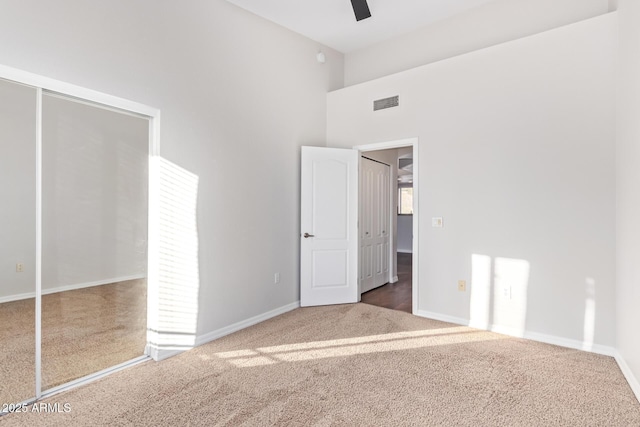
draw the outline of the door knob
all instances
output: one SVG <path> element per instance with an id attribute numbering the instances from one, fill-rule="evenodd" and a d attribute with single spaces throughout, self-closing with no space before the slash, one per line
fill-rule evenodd
<path id="1" fill-rule="evenodd" d="M 303 236 L 304 238 L 315 237 L 315 236 L 306 232 L 305 232 Z"/>

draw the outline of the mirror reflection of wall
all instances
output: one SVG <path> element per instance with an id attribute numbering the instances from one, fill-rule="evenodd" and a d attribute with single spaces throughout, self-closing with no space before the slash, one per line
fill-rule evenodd
<path id="1" fill-rule="evenodd" d="M 99 371 L 143 355 L 146 343 L 146 294 L 148 178 L 148 119 L 48 94 L 43 97 L 43 139 L 42 159 L 43 169 L 42 248 L 42 377 L 44 390 Z"/>
<path id="2" fill-rule="evenodd" d="M 36 89 L 0 79 L 0 198 L 1 202 L 0 213 L 0 344 L 0 403 L 16 403 L 35 396 L 35 273 L 36 177 L 35 170 Z"/>

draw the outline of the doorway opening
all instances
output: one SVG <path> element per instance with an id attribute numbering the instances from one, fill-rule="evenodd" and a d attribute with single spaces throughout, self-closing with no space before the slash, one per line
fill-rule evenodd
<path id="1" fill-rule="evenodd" d="M 359 293 L 361 302 L 414 314 L 417 310 L 418 296 L 418 270 L 417 259 L 418 243 L 417 239 L 418 217 L 418 197 L 417 138 L 353 147 L 361 151 L 359 218 L 360 222 L 359 263 Z M 383 178 L 384 169 L 382 165 L 388 165 L 389 175 Z M 375 279 L 376 274 L 385 276 L 383 280 Z M 385 189 L 379 185 L 381 181 L 385 181 Z M 376 227 L 376 220 L 380 223 L 380 227 Z"/>

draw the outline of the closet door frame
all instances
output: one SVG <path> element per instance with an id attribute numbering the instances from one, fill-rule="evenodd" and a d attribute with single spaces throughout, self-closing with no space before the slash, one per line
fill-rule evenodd
<path id="1" fill-rule="evenodd" d="M 157 310 L 159 261 L 158 252 L 159 244 L 158 239 L 159 225 L 156 216 L 150 213 L 157 212 L 158 200 L 158 165 L 160 153 L 160 110 L 146 105 L 39 75 L 0 64 L 0 78 L 6 80 L 35 88 L 37 97 L 35 114 L 36 120 L 36 222 L 35 226 L 36 232 L 35 277 L 36 283 L 35 318 L 35 399 L 39 399 L 99 377 L 115 370 L 123 368 L 127 363 L 116 366 L 108 372 L 103 371 L 43 392 L 41 373 L 41 357 L 42 327 L 41 323 L 42 289 L 42 97 L 45 92 L 58 94 L 82 102 L 86 102 L 117 111 L 145 117 L 149 120 L 149 133 L 148 213 L 147 305 L 147 344 L 145 348 L 146 357 L 151 356 L 156 358 L 150 345 L 151 331 L 157 330 L 158 314 Z"/>

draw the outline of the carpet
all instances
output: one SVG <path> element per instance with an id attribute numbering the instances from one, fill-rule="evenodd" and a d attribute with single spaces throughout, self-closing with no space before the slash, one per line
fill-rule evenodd
<path id="1" fill-rule="evenodd" d="M 417 317 L 409 314 L 359 303 L 350 305 L 301 308 L 160 362 L 145 362 L 44 401 L 52 407 L 67 405 L 69 411 L 16 413 L 0 417 L 1 427 L 38 425 L 57 426 L 111 425 L 250 426 L 276 425 L 289 426 L 373 425 L 405 426 L 640 426 L 640 405 L 612 358 Z"/>
<path id="2" fill-rule="evenodd" d="M 46 390 L 73 380 L 130 360 L 143 355 L 146 342 L 147 295 L 145 278 L 43 295 L 42 300 L 42 389 Z M 0 403 L 16 403 L 35 396 L 35 299 L 32 298 L 0 304 L 0 343 L 0 376 Z"/>

